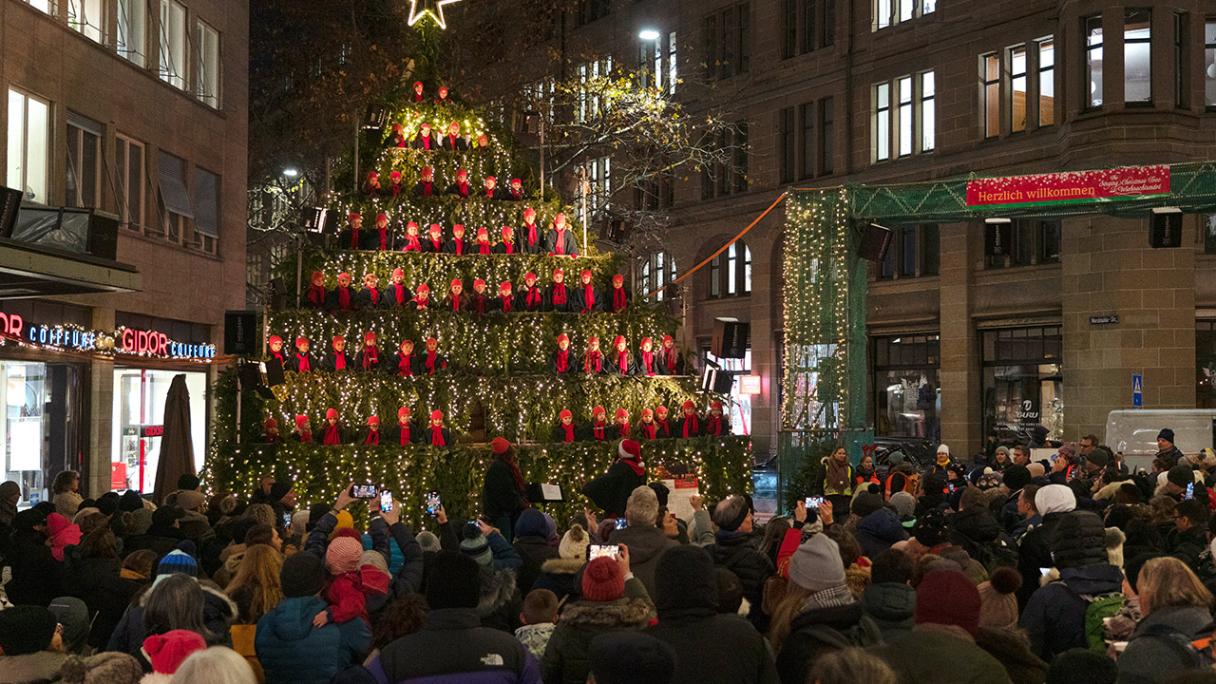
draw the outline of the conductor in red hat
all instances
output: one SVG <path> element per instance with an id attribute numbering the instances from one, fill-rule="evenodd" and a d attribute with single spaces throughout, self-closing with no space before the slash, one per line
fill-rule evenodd
<path id="1" fill-rule="evenodd" d="M 646 475 L 640 443 L 632 439 L 624 439 L 619 442 L 616 459 L 604 474 L 585 484 L 581 492 L 604 511 L 605 517 L 619 518 L 624 515 L 627 501 L 632 490 L 646 484 Z"/>

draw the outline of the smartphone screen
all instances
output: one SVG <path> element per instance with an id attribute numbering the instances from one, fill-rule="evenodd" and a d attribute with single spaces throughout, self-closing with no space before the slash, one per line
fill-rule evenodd
<path id="1" fill-rule="evenodd" d="M 620 530 L 626 529 L 628 525 L 627 521 L 624 517 L 616 519 L 615 525 L 615 529 Z"/>
<path id="2" fill-rule="evenodd" d="M 824 497 L 820 496 L 815 496 L 811 497 L 806 497 L 805 502 L 804 501 L 806 509 L 816 509 L 820 507 L 824 501 Z"/>
<path id="3" fill-rule="evenodd" d="M 1187 500 L 1190 500 L 1194 498 L 1194 486 L 1195 488 L 1194 482 L 1187 484 L 1185 496 L 1184 498 Z"/>
<path id="4" fill-rule="evenodd" d="M 439 493 L 436 491 L 431 491 L 426 494 L 425 503 L 426 511 L 428 515 L 433 516 L 437 514 L 438 510 L 442 504 Z"/>
<path id="5" fill-rule="evenodd" d="M 609 557 L 614 559 L 618 557 L 619 553 L 619 546 L 615 545 L 591 544 L 588 548 L 588 561 L 601 557 Z"/>
<path id="6" fill-rule="evenodd" d="M 282 522 L 285 529 L 290 528 L 292 520 L 292 513 L 282 513 Z"/>
<path id="7" fill-rule="evenodd" d="M 373 484 L 355 484 L 351 486 L 350 494 L 353 498 L 362 499 L 374 499 L 377 495 L 377 487 Z"/>
<path id="8" fill-rule="evenodd" d="M 1046 576 L 1050 573 L 1051 569 L 1052 568 L 1046 567 L 1041 567 L 1040 570 L 1041 575 L 1045 577 Z"/>
<path id="9" fill-rule="evenodd" d="M 391 491 L 385 490 L 380 493 L 380 512 L 389 512 L 393 510 L 393 500 Z"/>

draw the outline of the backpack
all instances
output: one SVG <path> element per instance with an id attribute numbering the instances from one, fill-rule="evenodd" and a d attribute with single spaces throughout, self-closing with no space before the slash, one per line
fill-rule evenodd
<path id="1" fill-rule="evenodd" d="M 1122 610 L 1125 604 L 1125 597 L 1120 593 L 1112 593 L 1095 596 L 1082 595 L 1079 597 L 1087 603 L 1084 620 L 1085 633 L 1088 649 L 1092 652 L 1105 655 L 1107 651 L 1107 646 L 1104 635 L 1105 620 L 1115 616 Z"/>
<path id="2" fill-rule="evenodd" d="M 987 543 L 978 543 L 972 542 L 967 544 L 967 549 L 972 558 L 978 562 L 990 573 L 999 567 L 1008 567 L 1017 569 L 1020 558 L 1016 546 L 1003 531 L 997 538 Z"/>
<path id="3" fill-rule="evenodd" d="M 857 624 L 851 626 L 844 630 L 840 630 L 823 624 L 818 624 L 799 629 L 792 637 L 796 635 L 811 642 L 814 646 L 805 652 L 816 653 L 824 651 L 835 651 L 853 647 L 867 648 L 884 644 L 881 634 L 876 624 L 868 616 L 864 616 Z"/>
<path id="4" fill-rule="evenodd" d="M 1155 624 L 1149 626 L 1140 634 L 1140 638 L 1149 637 L 1155 638 L 1171 646 L 1182 663 L 1190 663 L 1187 669 L 1210 669 L 1216 666 L 1216 656 L 1213 652 L 1216 641 L 1216 635 L 1212 632 L 1216 628 L 1216 624 L 1201 629 L 1199 633 L 1205 635 L 1195 638 L 1166 624 Z"/>

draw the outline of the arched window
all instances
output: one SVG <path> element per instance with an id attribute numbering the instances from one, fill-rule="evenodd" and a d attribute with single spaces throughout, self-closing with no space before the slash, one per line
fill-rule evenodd
<path id="1" fill-rule="evenodd" d="M 647 301 L 664 301 L 667 294 L 664 289 L 675 280 L 677 274 L 675 258 L 665 251 L 659 251 L 641 259 L 638 270 L 638 281 L 636 289 L 636 296 L 646 298 Z M 651 291 L 656 291 L 653 297 L 645 297 Z"/>
<path id="2" fill-rule="evenodd" d="M 740 296 L 750 294 L 752 285 L 752 258 L 750 247 L 744 242 L 740 240 L 729 245 L 726 250 L 711 261 L 709 267 L 709 298 L 715 298 L 725 296 Z"/>

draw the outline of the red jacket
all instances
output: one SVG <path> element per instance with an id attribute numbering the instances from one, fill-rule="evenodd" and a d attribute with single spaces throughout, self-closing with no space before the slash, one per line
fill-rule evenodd
<path id="1" fill-rule="evenodd" d="M 357 618 L 370 622 L 366 607 L 367 595 L 387 594 L 390 580 L 390 576 L 372 565 L 364 565 L 356 572 L 347 572 L 332 578 L 325 592 L 325 599 L 329 605 L 329 620 L 334 623 L 345 623 Z"/>

